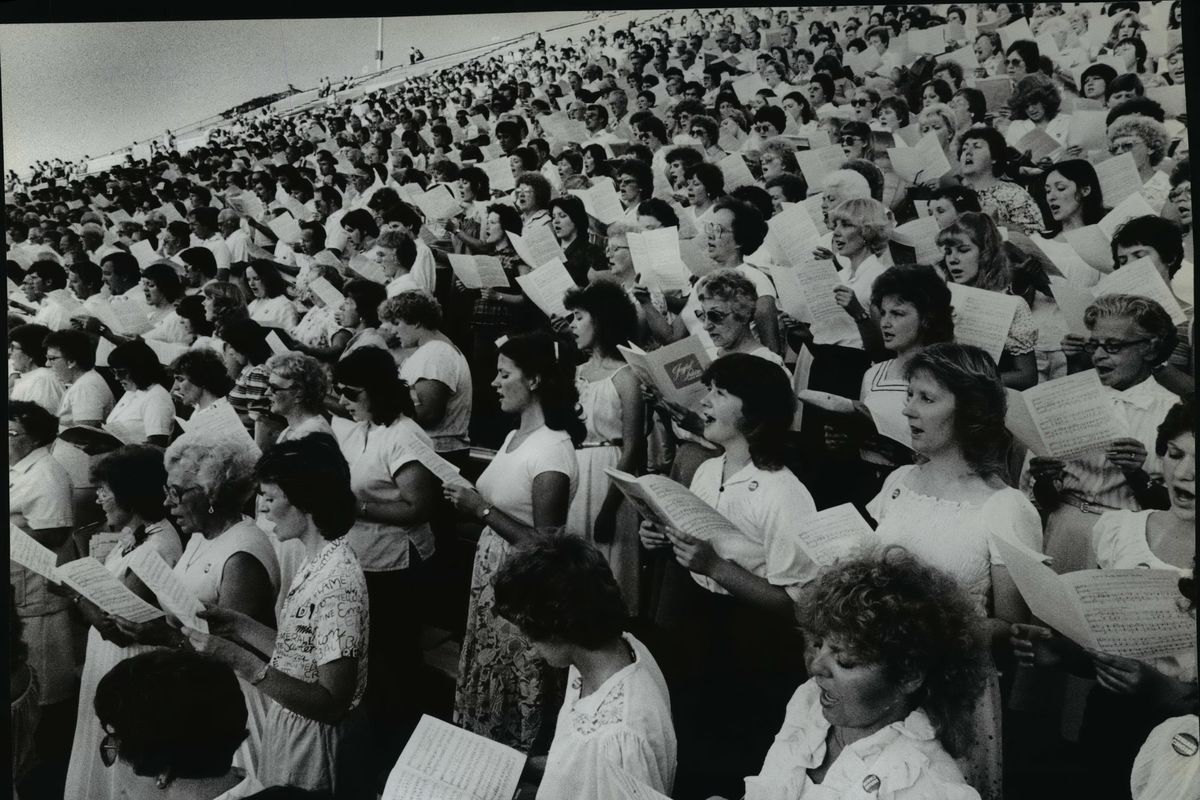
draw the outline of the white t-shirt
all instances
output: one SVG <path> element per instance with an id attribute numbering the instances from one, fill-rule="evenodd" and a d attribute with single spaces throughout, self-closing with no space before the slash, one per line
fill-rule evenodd
<path id="1" fill-rule="evenodd" d="M 158 435 L 169 436 L 173 429 L 175 413 L 174 405 L 170 395 L 165 388 L 158 384 L 152 384 L 148 389 L 128 391 L 120 398 L 105 421 L 106 426 L 130 440 L 145 443 L 148 437 Z"/>
<path id="2" fill-rule="evenodd" d="M 60 403 L 64 393 L 64 388 L 62 384 L 49 367 L 39 367 L 21 375 L 14 386 L 11 395 L 11 400 L 34 402 L 54 414 L 58 411 Z"/>
<path id="3" fill-rule="evenodd" d="M 441 423 L 426 430 L 436 451 L 445 452 L 469 448 L 468 429 L 472 406 L 472 378 L 467 360 L 453 344 L 439 340 L 432 340 L 419 347 L 405 359 L 399 371 L 400 378 L 413 388 L 419 380 L 426 379 L 441 381 L 451 391 Z"/>
<path id="4" fill-rule="evenodd" d="M 572 499 L 578 486 L 578 464 L 573 443 L 566 431 L 556 431 L 543 426 L 532 433 L 512 452 L 507 452 L 515 431 L 508 434 L 504 443 L 477 482 L 477 490 L 488 502 L 522 524 L 531 527 L 534 523 L 532 488 L 534 479 L 544 472 L 558 472 L 568 476 L 570 487 L 569 493 Z"/>
<path id="5" fill-rule="evenodd" d="M 718 556 L 734 562 L 751 573 L 798 595 L 800 585 L 816 576 L 817 566 L 805 555 L 795 531 L 796 522 L 816 512 L 815 502 L 804 486 L 788 468 L 769 472 L 750 463 L 722 483 L 725 457 L 721 456 L 701 463 L 692 480 L 690 490 L 733 523 L 740 535 L 731 533 L 711 541 Z M 693 580 L 710 591 L 724 595 L 729 593 L 710 578 L 692 573 Z"/>
<path id="6" fill-rule="evenodd" d="M 255 299 L 249 302 L 248 307 L 250 318 L 264 327 L 282 328 L 289 331 L 297 324 L 298 315 L 290 299 L 282 294 L 275 297 Z"/>

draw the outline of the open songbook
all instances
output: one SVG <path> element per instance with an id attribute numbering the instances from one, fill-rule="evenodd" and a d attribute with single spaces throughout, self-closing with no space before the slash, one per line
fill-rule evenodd
<path id="1" fill-rule="evenodd" d="M 712 360 L 700 339 L 695 336 L 690 336 L 664 347 L 647 352 L 631 343 L 629 347 L 618 345 L 618 349 L 643 383 L 656 389 L 665 400 L 692 409 L 704 395 L 706 391 L 701 380 L 704 371 Z"/>
<path id="2" fill-rule="evenodd" d="M 1034 455 L 1062 459 L 1071 459 L 1093 450 L 1104 448 L 1112 441 L 1126 435 L 1126 427 L 1116 411 L 1109 394 L 1101 383 L 1094 369 L 1045 382 L 1021 392 L 1009 389 L 1006 426 L 1015 438 L 1031 450 Z"/>
<path id="3" fill-rule="evenodd" d="M 389 776 L 381 800 L 511 800 L 515 793 L 527 757 L 516 750 L 432 717 L 423 715 Z"/>
<path id="4" fill-rule="evenodd" d="M 643 517 L 672 527 L 697 539 L 710 540 L 729 534 L 742 535 L 730 520 L 682 485 L 661 475 L 636 476 L 614 469 L 605 469 L 606 473 L 615 486 L 626 496 Z M 795 532 L 802 550 L 817 565 L 826 566 L 856 550 L 873 536 L 871 528 L 852 504 L 843 504 L 795 521 Z"/>
<path id="5" fill-rule="evenodd" d="M 997 536 L 995 542 L 1011 576 L 1033 613 L 1053 628 L 1080 645 L 1117 656 L 1144 659 L 1174 655 L 1194 650 L 1196 643 L 1195 619 L 1178 608 L 1178 574 L 1169 570 L 1132 569 L 1116 570 L 1089 569 L 1059 575 L 1043 562 L 1040 555 Z"/>
<path id="6" fill-rule="evenodd" d="M 162 612 L 139 597 L 95 558 L 85 557 L 57 566 L 58 556 L 20 528 L 10 524 L 10 559 L 51 582 L 69 587 L 108 614 L 137 623 L 144 623 L 162 616 Z"/>
<path id="7" fill-rule="evenodd" d="M 96 455 L 106 453 L 119 448 L 127 444 L 139 443 L 123 431 L 106 426 L 98 427 L 83 425 L 75 425 L 59 431 L 58 438 L 77 447 L 89 455 Z"/>

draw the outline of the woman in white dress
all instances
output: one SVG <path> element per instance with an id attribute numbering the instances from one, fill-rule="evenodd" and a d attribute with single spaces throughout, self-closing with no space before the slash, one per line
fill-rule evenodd
<path id="1" fill-rule="evenodd" d="M 120 538 L 106 554 L 95 553 L 109 571 L 143 599 L 158 605 L 153 595 L 127 566 L 143 548 L 155 552 L 172 568 L 182 554 L 182 541 L 178 531 L 166 516 L 164 486 L 166 478 L 162 451 L 151 446 L 134 445 L 121 448 L 98 459 L 92 470 L 92 479 L 97 486 L 96 499 L 105 516 L 108 530 L 119 533 Z M 117 662 L 154 648 L 149 645 L 140 645 L 124 634 L 113 620 L 96 606 L 77 593 L 71 598 L 90 627 L 82 676 L 74 739 L 64 793 L 64 797 L 85 797 L 97 800 L 114 800 L 119 796 L 114 774 L 99 759 L 98 744 L 104 733 L 96 717 L 94 701 L 98 682 Z"/>
<path id="2" fill-rule="evenodd" d="M 245 267 L 245 281 L 251 295 L 248 310 L 251 319 L 268 328 L 279 328 L 290 332 L 298 322 L 298 315 L 292 301 L 286 294 L 287 284 L 273 263 L 265 260 L 255 260 Z"/>
<path id="3" fill-rule="evenodd" d="M 284 541 L 300 541 L 305 553 L 305 563 L 288 588 L 277 630 L 236 611 L 214 606 L 203 615 L 209 622 L 209 633 L 187 629 L 188 638 L 198 651 L 210 653 L 231 667 L 263 695 L 267 707 L 258 777 L 266 785 L 287 785 L 314 791 L 338 791 L 342 782 L 335 766 L 344 723 L 362 698 L 366 684 L 367 590 L 361 567 L 344 537 L 354 523 L 355 505 L 348 467 L 332 435 L 317 433 L 276 445 L 259 461 L 256 471 L 275 534 Z M 267 662 L 245 645 L 269 656 Z"/>
<path id="4" fill-rule="evenodd" d="M 560 710 L 548 756 L 533 757 L 530 772 L 542 774 L 537 796 L 544 799 L 607 800 L 614 792 L 611 770 L 614 766 L 659 793 L 671 793 L 676 763 L 676 742 L 666 681 L 648 649 L 632 635 L 622 632 L 628 616 L 604 556 L 592 545 L 571 534 L 534 538 L 510 551 L 495 578 L 496 613 L 520 628 L 540 657 L 555 668 L 568 668 L 567 695 Z"/>
<path id="5" fill-rule="evenodd" d="M 10 330 L 8 350 L 11 367 L 9 396 L 13 400 L 35 402 L 53 414 L 57 414 L 65 388 L 52 369 L 46 366 L 46 354 L 45 339 L 51 332 L 49 328 L 35 324 L 24 324 Z"/>
<path id="6" fill-rule="evenodd" d="M 985 679 L 986 659 L 982 651 L 972 600 L 952 578 L 898 547 L 887 547 L 835 564 L 806 586 L 797 607 L 804 631 L 810 679 L 797 690 L 788 703 L 786 717 L 757 775 L 745 779 L 746 799 L 783 798 L 790 800 L 832 800 L 836 798 L 885 797 L 897 800 L 978 800 L 979 794 L 967 784 L 952 757 L 970 749 L 971 704 Z"/>
<path id="7" fill-rule="evenodd" d="M 906 366 L 909 389 L 904 414 L 908 418 L 913 450 L 921 457 L 921 464 L 897 468 L 885 481 L 881 491 L 868 506 L 868 511 L 878 523 L 876 534 L 883 543 L 901 545 L 955 579 L 973 598 L 991 646 L 1006 649 L 1010 624 L 1025 622 L 1029 612 L 994 543 L 997 537 L 1040 553 L 1042 541 L 1041 523 L 1036 510 L 1022 492 L 1007 486 L 1002 478 L 1008 435 L 1004 426 L 1006 395 L 994 362 L 979 348 L 955 344 L 935 344 L 918 353 Z M 994 668 L 988 689 L 977 701 L 975 716 L 976 741 L 964 770 L 969 780 L 985 799 L 1001 797 L 1000 706 L 999 687 Z"/>
<path id="8" fill-rule="evenodd" d="M 175 360 L 170 367 L 173 375 L 172 395 L 194 410 L 189 422 L 189 427 L 202 419 L 203 415 L 213 413 L 222 405 L 229 406 L 227 395 L 234 385 L 234 381 L 229 375 L 225 363 L 214 351 L 203 349 L 188 351 Z"/>
<path id="9" fill-rule="evenodd" d="M 254 489 L 254 458 L 249 451 L 225 440 L 188 439 L 172 445 L 164 454 L 167 471 L 166 496 L 169 511 L 189 538 L 174 570 L 176 576 L 199 601 L 237 610 L 268 626 L 274 624 L 274 607 L 279 588 L 279 572 L 275 552 L 266 534 L 241 514 Z M 239 765 L 252 773 L 257 766 L 265 707 L 256 689 L 247 682 L 243 686 L 249 711 L 250 736 L 239 758 Z M 140 644 L 183 646 L 185 635 L 162 619 L 141 625 L 119 620 L 118 626 Z"/>
<path id="10" fill-rule="evenodd" d="M 617 344 L 627 345 L 637 330 L 636 309 L 624 291 L 614 284 L 599 282 L 567 293 L 564 303 L 572 314 L 571 331 L 580 350 L 588 354 L 588 360 L 577 368 L 576 383 L 588 435 L 576 454 L 579 466 L 580 488 L 571 502 L 567 529 L 595 543 L 608 560 L 627 608 L 637 615 L 640 566 L 636 513 L 604 471 L 610 468 L 637 475 L 645 466 L 645 406 L 640 382 L 617 349 Z"/>
<path id="11" fill-rule="evenodd" d="M 528 752 L 548 729 L 557 680 L 553 672 L 532 653 L 528 641 L 516 626 L 494 615 L 493 577 L 511 546 L 566 525 L 570 503 L 578 485 L 578 469 L 574 447 L 585 439 L 586 429 L 577 414 L 578 395 L 574 385 L 574 366 L 563 357 L 566 353 L 550 335 L 540 332 L 508 338 L 498 347 L 497 376 L 492 384 L 498 393 L 502 412 L 519 416 L 518 429 L 510 433 L 474 488 L 446 484 L 442 490 L 460 513 L 485 524 L 477 548 L 471 582 L 470 602 L 456 688 L 454 722 L 460 726 Z"/>
<path id="12" fill-rule="evenodd" d="M 143 335 L 143 339 L 179 344 L 186 344 L 188 335 L 182 319 L 175 310 L 175 303 L 184 296 L 184 287 L 174 267 L 169 263 L 157 263 L 147 266 L 142 272 L 142 286 L 153 327 Z"/>

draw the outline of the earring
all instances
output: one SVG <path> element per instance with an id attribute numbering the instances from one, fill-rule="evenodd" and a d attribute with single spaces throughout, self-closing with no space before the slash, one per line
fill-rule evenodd
<path id="1" fill-rule="evenodd" d="M 213 505 L 211 503 L 208 505 L 207 512 L 209 515 L 213 515 L 215 512 Z"/>
<path id="2" fill-rule="evenodd" d="M 166 773 L 159 775 L 156 780 L 156 787 L 160 790 L 165 790 L 172 781 L 171 777 Z"/>

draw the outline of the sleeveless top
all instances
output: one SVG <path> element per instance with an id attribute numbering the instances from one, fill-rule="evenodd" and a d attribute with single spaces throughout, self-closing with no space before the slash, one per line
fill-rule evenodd
<path id="1" fill-rule="evenodd" d="M 576 383 L 587 431 L 584 446 L 612 443 L 622 439 L 623 434 L 621 401 L 614 380 L 615 375 L 628 367 L 624 365 L 609 373 L 607 377 L 592 382 L 581 376 L 577 377 Z"/>

